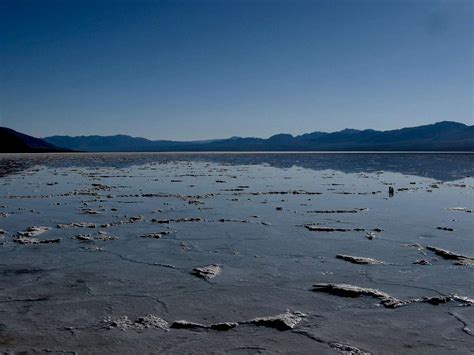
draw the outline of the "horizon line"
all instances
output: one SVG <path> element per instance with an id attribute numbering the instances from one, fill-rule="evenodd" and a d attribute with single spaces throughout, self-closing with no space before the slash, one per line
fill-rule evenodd
<path id="1" fill-rule="evenodd" d="M 474 126 L 474 124 L 469 124 L 459 121 L 443 120 L 431 123 L 420 125 L 381 130 L 370 128 L 359 129 L 347 127 L 337 131 L 332 131 L 330 132 L 317 130 L 295 135 L 289 133 L 279 132 L 281 133 L 276 133 L 265 138 L 256 136 L 238 136 L 234 135 L 223 138 L 209 138 L 185 140 L 179 140 L 160 138 L 155 139 L 121 133 L 103 135 L 99 134 L 81 134 L 77 135 L 61 134 L 55 134 L 44 136 L 36 136 L 36 138 L 43 139 L 53 137 L 69 137 L 73 138 L 80 137 L 109 137 L 124 136 L 134 138 L 140 138 L 152 141 L 162 141 L 185 142 L 197 142 L 210 141 L 225 140 L 235 138 L 244 138 L 267 139 L 279 135 L 289 135 L 293 137 L 298 137 L 306 134 L 319 133 L 323 133 L 327 134 L 338 133 L 347 130 L 352 130 L 361 132 L 366 131 L 386 132 L 432 125 L 443 123 L 454 123 L 470 127 Z M 0 126 L 1 127 L 9 129 L 16 130 L 5 126 Z"/>

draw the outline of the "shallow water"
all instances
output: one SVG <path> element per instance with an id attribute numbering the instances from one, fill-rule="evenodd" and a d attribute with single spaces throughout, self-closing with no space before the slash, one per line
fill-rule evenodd
<path id="1" fill-rule="evenodd" d="M 439 305 L 418 301 L 392 309 L 383 306 L 379 299 L 368 296 L 352 297 L 311 291 L 314 283 L 338 283 L 376 289 L 400 300 L 421 300 L 425 297 L 455 295 L 474 299 L 473 267 L 436 255 L 427 245 L 474 257 L 473 232 L 474 154 L 333 154 L 329 153 L 189 154 L 148 154 L 74 154 L 0 155 L 0 249 L 0 351 L 111 353 L 115 352 L 234 353 L 339 353 L 345 351 L 377 353 L 472 353 L 474 349 L 474 307 L 456 298 Z M 180 319 L 207 325 L 223 322 L 240 323 L 228 332 L 205 328 L 185 329 L 130 326 L 120 326 L 123 315 L 133 321 L 150 313 L 170 324 Z M 306 314 L 294 328 L 283 330 L 244 322 L 255 318 L 281 314 L 288 310 Z M 23 237 L 28 241 L 55 241 L 47 244 L 19 244 L 18 233 L 32 226 L 50 227 L 44 234 Z M 212 264 L 220 265 L 221 273 L 209 280 L 192 275 L 193 268 Z M 339 254 L 372 258 L 384 263 L 364 266 L 335 258 Z M 77 221 L 92 223 L 95 227 L 58 228 Z M 344 231 L 312 231 L 308 226 L 337 228 Z M 151 233 L 162 233 L 160 239 L 141 237 Z M 429 265 L 412 264 L 423 258 Z M 392 197 L 388 194 L 389 186 L 395 189 Z M 185 218 L 201 218 L 195 221 L 181 220 Z M 450 210 L 460 206 L 467 210 Z"/>

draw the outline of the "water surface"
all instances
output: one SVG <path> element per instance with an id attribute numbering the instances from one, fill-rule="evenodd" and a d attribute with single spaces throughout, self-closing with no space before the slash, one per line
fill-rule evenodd
<path id="1" fill-rule="evenodd" d="M 314 283 L 337 283 L 377 289 L 401 300 L 453 295 L 474 298 L 473 266 L 457 265 L 425 248 L 431 246 L 474 257 L 473 222 L 474 154 L 343 153 L 171 154 L 142 154 L 75 154 L 1 155 L 0 160 L 0 250 L 0 351 L 105 352 L 147 352 L 202 353 L 217 352 L 254 353 L 258 352 L 333 353 L 349 350 L 374 353 L 473 353 L 474 309 L 465 302 L 452 301 L 437 305 L 419 302 L 393 309 L 384 307 L 377 298 L 363 296 L 354 298 L 312 291 Z M 206 325 L 223 322 L 244 322 L 253 318 L 281 314 L 288 310 L 307 314 L 293 329 L 283 330 L 244 323 L 226 332 L 209 329 L 119 329 L 110 324 L 125 316 L 132 320 L 151 314 L 170 323 L 185 320 Z M 18 244 L 18 233 L 33 226 L 51 228 L 35 237 L 39 242 L 60 239 L 59 243 Z M 191 274 L 194 267 L 218 264 L 222 273 L 209 281 Z M 338 254 L 374 258 L 383 264 L 360 265 L 336 258 Z M 67 224 L 84 222 L 96 227 L 63 228 Z M 333 232 L 311 231 L 308 226 L 340 229 Z M 161 239 L 142 237 L 153 233 L 162 233 Z M 429 265 L 413 264 L 424 259 Z"/>

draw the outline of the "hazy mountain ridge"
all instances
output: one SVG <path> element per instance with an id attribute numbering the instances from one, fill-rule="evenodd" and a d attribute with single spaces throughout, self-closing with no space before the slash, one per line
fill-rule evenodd
<path id="1" fill-rule="evenodd" d="M 341 131 L 329 133 L 323 132 L 315 132 L 294 136 L 287 134 L 276 134 L 267 139 L 250 137 L 233 137 L 225 139 L 200 141 L 187 141 L 153 140 L 125 135 L 103 136 L 53 136 L 40 139 L 23 134 L 7 128 L 0 128 L 0 152 L 37 152 L 58 151 L 121 152 L 212 151 L 474 151 L 474 126 L 469 126 L 458 122 L 442 121 L 434 124 L 386 131 L 345 129 Z"/>
<path id="2" fill-rule="evenodd" d="M 198 146 L 200 145 L 214 142 L 213 140 L 203 141 L 191 141 L 187 142 L 163 140 L 156 140 L 154 141 L 139 137 L 133 137 L 125 135 L 101 136 L 94 135 L 92 136 L 77 136 L 73 137 L 69 136 L 55 136 L 43 138 L 45 141 L 61 147 L 66 147 L 78 151 L 88 151 L 107 152 L 120 151 L 129 152 L 152 151 L 173 151 L 189 146 Z"/>
<path id="3" fill-rule="evenodd" d="M 445 121 L 429 125 L 391 130 L 386 131 L 345 129 L 341 131 L 329 133 L 318 131 L 297 136 L 293 136 L 289 134 L 277 134 L 266 139 L 250 137 L 238 137 L 209 141 L 191 141 L 187 142 L 160 140 L 155 141 L 122 135 L 110 136 L 80 136 L 76 137 L 62 136 L 46 137 L 46 141 L 57 146 L 80 151 L 219 151 L 347 151 L 355 150 L 366 151 L 395 151 L 399 150 L 430 151 L 438 150 L 445 151 L 474 151 L 474 126 L 469 126 L 461 123 Z"/>

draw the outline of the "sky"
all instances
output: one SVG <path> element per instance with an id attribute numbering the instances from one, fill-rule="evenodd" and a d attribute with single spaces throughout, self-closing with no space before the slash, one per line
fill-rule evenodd
<path id="1" fill-rule="evenodd" d="M 199 0 L 174 1 L 155 0 L 0 0 L 0 125 L 39 137 L 58 135 L 126 134 L 154 139 L 192 140 L 244 136 L 267 137 L 277 133 L 300 134 L 315 131 L 335 131 L 347 128 L 385 130 L 449 120 L 473 124 L 473 46 L 474 2 L 470 0 Z"/>

